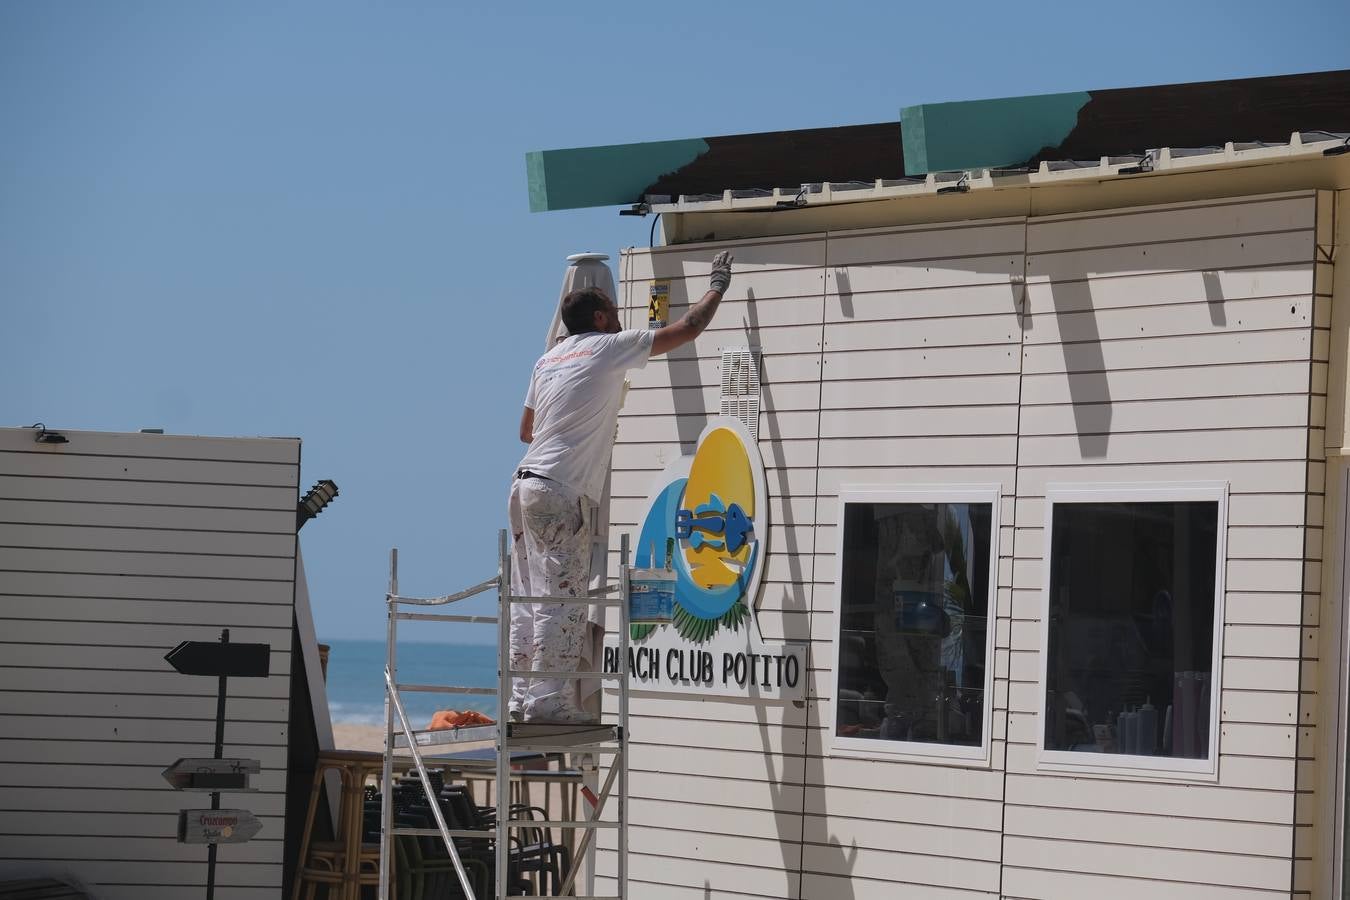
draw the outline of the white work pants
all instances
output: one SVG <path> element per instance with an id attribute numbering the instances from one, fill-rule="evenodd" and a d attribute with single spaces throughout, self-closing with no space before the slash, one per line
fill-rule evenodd
<path id="1" fill-rule="evenodd" d="M 591 552 L 586 500 L 582 495 L 554 481 L 537 477 L 516 479 L 511 486 L 508 509 L 512 538 L 512 592 L 524 596 L 584 596 L 588 589 Z M 513 670 L 577 672 L 587 634 L 587 606 L 583 604 L 513 604 L 510 623 L 510 665 Z M 526 721 L 573 721 L 587 718 L 579 703 L 576 679 L 542 678 L 513 680 L 509 711 L 522 713 Z"/>

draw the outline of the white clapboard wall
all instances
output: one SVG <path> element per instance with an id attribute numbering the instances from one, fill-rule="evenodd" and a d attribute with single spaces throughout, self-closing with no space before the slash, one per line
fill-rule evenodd
<path id="1" fill-rule="evenodd" d="M 1078 215 L 869 230 L 629 251 L 621 261 L 619 299 L 632 327 L 644 327 L 649 281 L 671 277 L 671 321 L 704 292 L 712 254 L 727 248 L 737 257 L 732 287 L 711 328 L 693 344 L 633 375 L 614 454 L 614 536 L 636 530 L 654 476 L 693 442 L 718 406 L 721 349 L 748 343 L 763 349 L 760 442 L 774 517 L 759 618 L 767 639 L 810 640 L 812 680 L 806 707 L 643 697 L 633 700 L 631 883 L 649 897 L 937 898 L 1165 897 L 1246 900 L 1307 891 L 1310 820 L 1295 799 L 1312 788 L 1309 754 L 1318 710 L 1310 670 L 1318 598 L 1329 297 L 1313 296 L 1315 193 Z M 1044 485 L 1074 481 L 1228 480 L 1231 484 L 1219 779 L 1209 783 L 1044 772 L 1036 766 Z M 1001 488 L 991 765 L 850 758 L 829 750 L 839 485 L 844 484 L 1000 484 Z M 614 855 L 601 852 L 599 892 L 613 886 Z"/>
<path id="2" fill-rule="evenodd" d="M 224 794 L 221 806 L 248 809 L 260 818 L 264 830 L 249 843 L 221 846 L 216 879 L 218 900 L 274 900 L 281 889 L 296 538 L 295 521 L 300 445 L 296 439 L 229 439 L 68 431 L 69 444 L 36 444 L 32 429 L 0 429 L 0 871 L 52 871 L 73 874 L 109 900 L 170 900 L 203 894 L 207 848 L 176 843 L 177 810 L 210 807 L 210 794 L 173 791 L 159 773 L 180 757 L 211 757 L 214 747 L 217 679 L 177 674 L 162 657 L 182 640 L 215 641 L 227 627 L 232 641 L 266 643 L 272 646 L 270 677 L 229 679 L 224 755 L 260 759 L 262 772 L 251 779 L 257 793 Z"/>
<path id="3" fill-rule="evenodd" d="M 1327 338 L 1331 299 L 1314 296 L 1315 193 L 1032 219 L 1027 236 L 1028 328 L 1025 332 L 1013 579 L 1003 893 L 1014 898 L 1098 897 L 1273 898 L 1308 891 L 1309 825 L 1296 796 L 1316 720 L 1308 671 L 1316 636 L 1304 612 L 1317 609 L 1320 574 Z M 1086 481 L 1226 480 L 1230 484 L 1218 782 L 1169 785 L 1155 779 L 1038 773 L 1036 765 L 1046 484 Z"/>
<path id="4" fill-rule="evenodd" d="M 611 536 L 636 531 L 652 482 L 672 459 L 691 448 L 710 417 L 720 413 L 721 350 L 751 344 L 762 350 L 759 438 L 765 465 L 771 523 L 759 618 L 766 640 L 807 640 L 811 637 L 816 519 L 815 481 L 821 330 L 824 313 L 825 243 L 822 235 L 726 245 L 736 257 L 734 285 L 710 328 L 699 340 L 630 374 L 632 385 L 623 409 L 615 451 Z M 709 885 L 714 897 L 728 891 L 759 897 L 795 897 L 800 889 L 806 744 L 810 728 L 806 706 L 636 698 L 632 706 L 630 869 L 633 896 L 703 897 Z M 648 285 L 652 278 L 672 278 L 670 318 L 674 320 L 706 291 L 712 253 L 706 248 L 626 254 L 620 266 L 620 304 L 632 314 L 632 327 L 644 327 Z M 602 854 L 598 868 L 602 875 L 614 873 L 613 856 Z M 602 831 L 601 847 L 612 846 L 612 834 Z"/>

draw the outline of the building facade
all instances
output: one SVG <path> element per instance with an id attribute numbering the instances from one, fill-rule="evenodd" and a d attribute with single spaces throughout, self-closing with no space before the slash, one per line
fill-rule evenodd
<path id="1" fill-rule="evenodd" d="M 633 374 L 614 451 L 612 533 L 637 532 L 651 513 L 654 484 L 673 459 L 697 453 L 701 434 L 727 407 L 727 355 L 748 350 L 757 359 L 757 402 L 739 417 L 754 431 L 767 489 L 758 590 L 748 599 L 759 639 L 805 648 L 809 673 L 801 700 L 712 694 L 685 678 L 634 699 L 629 879 L 635 896 L 813 898 L 1255 898 L 1340 896 L 1345 782 L 1345 393 L 1350 267 L 1334 265 L 1345 252 L 1350 157 L 1308 154 L 1241 163 L 1229 149 L 1205 165 L 1140 175 L 1001 183 L 989 173 L 969 191 L 872 195 L 821 192 L 797 209 L 724 197 L 659 206 L 668 245 L 624 253 L 618 299 L 631 327 L 644 327 L 654 283 L 669 293 L 671 322 L 704 291 L 710 258 L 724 248 L 736 256 L 734 283 L 711 328 L 692 345 Z M 662 647 L 713 646 L 665 627 Z M 613 854 L 600 854 L 598 893 L 612 886 Z"/>
<path id="2" fill-rule="evenodd" d="M 0 772 L 0 881 L 30 877 L 68 876 L 107 900 L 171 900 L 203 894 L 207 879 L 207 845 L 179 842 L 179 810 L 211 808 L 209 793 L 176 791 L 162 773 L 182 758 L 210 758 L 215 750 L 218 678 L 178 673 L 164 656 L 183 641 L 217 642 L 226 628 L 232 642 L 268 645 L 268 676 L 227 679 L 222 756 L 257 760 L 260 771 L 249 778 L 252 791 L 223 793 L 221 808 L 247 810 L 262 826 L 246 843 L 220 844 L 214 894 L 223 900 L 279 898 L 285 879 L 293 690 L 293 646 L 310 657 L 317 693 L 311 706 L 327 714 L 297 548 L 296 510 L 300 457 L 298 439 L 227 439 L 154 434 L 63 431 L 64 443 L 37 442 L 35 429 L 0 429 Z M 299 802 L 307 801 L 308 779 L 301 773 Z M 305 625 L 305 637 L 296 644 L 296 615 Z"/>

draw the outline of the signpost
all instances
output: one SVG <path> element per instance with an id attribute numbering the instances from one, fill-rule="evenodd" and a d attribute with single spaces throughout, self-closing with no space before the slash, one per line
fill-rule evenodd
<path id="1" fill-rule="evenodd" d="M 223 629 L 219 642 L 184 641 L 166 654 L 165 659 L 181 674 L 218 677 L 218 683 L 214 755 L 211 759 L 182 758 L 161 773 L 175 790 L 211 792 L 211 809 L 181 809 L 177 834 L 179 843 L 208 845 L 207 900 L 214 900 L 215 873 L 218 843 L 245 843 L 261 830 L 262 824 L 249 810 L 220 809 L 220 791 L 240 792 L 252 790 L 248 784 L 249 775 L 260 773 L 260 760 L 222 757 L 227 677 L 267 677 L 270 670 L 270 645 L 258 643 L 229 643 L 229 629 Z"/>

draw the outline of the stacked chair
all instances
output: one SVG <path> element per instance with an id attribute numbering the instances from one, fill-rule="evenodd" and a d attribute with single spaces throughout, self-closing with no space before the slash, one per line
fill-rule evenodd
<path id="1" fill-rule="evenodd" d="M 455 846 L 479 899 L 495 896 L 495 843 L 496 807 L 478 807 L 464 784 L 445 784 L 440 771 L 428 771 L 437 804 L 450 830 L 483 831 L 483 838 L 455 838 Z M 452 862 L 439 837 L 400 835 L 395 838 L 395 882 L 398 900 L 462 900 L 464 896 Z M 554 841 L 551 829 L 526 827 L 514 830 L 508 861 L 509 894 L 556 896 L 571 865 L 571 854 L 565 846 Z M 395 823 L 399 826 L 434 829 L 435 823 L 431 808 L 431 801 L 418 778 L 399 779 L 392 787 Z M 379 842 L 381 797 L 372 786 L 366 792 L 364 811 L 364 841 Z M 512 803 L 509 814 L 514 821 L 547 820 L 542 808 Z"/>

